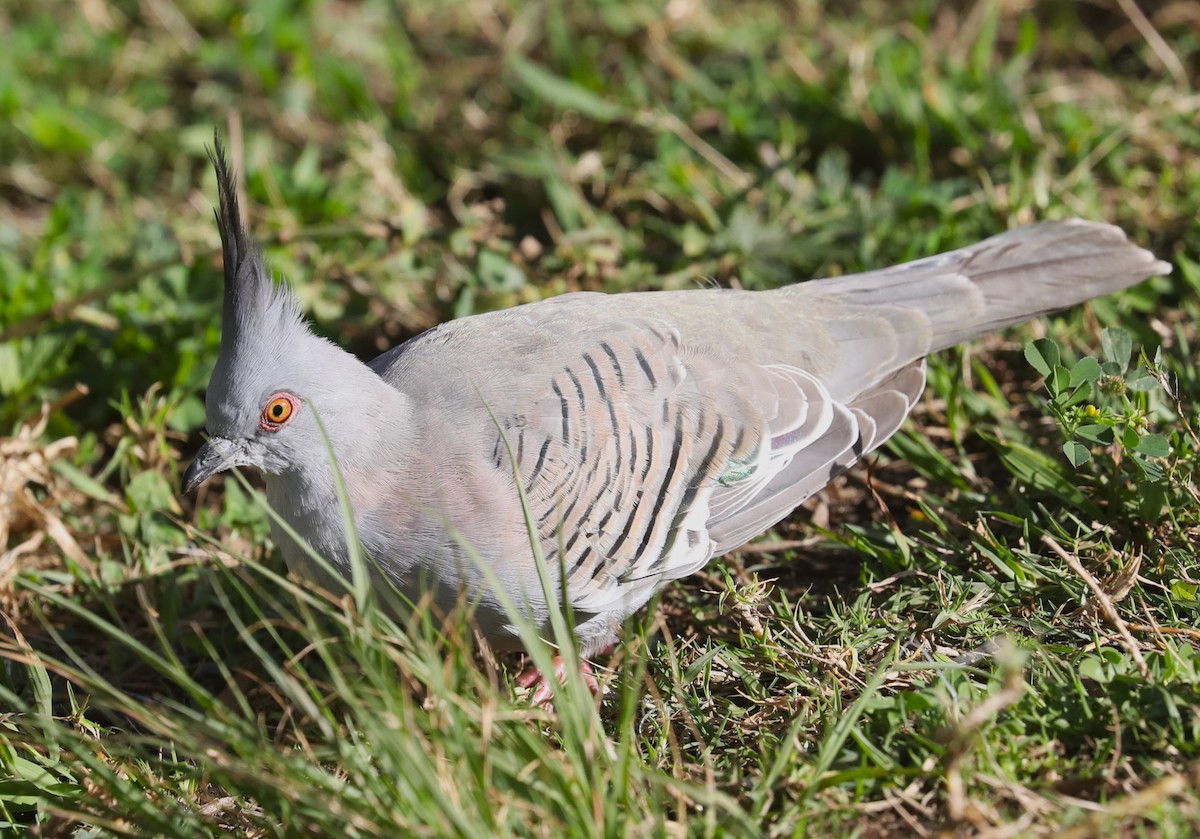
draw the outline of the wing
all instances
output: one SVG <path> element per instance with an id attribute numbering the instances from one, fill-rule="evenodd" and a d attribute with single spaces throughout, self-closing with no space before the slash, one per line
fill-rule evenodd
<path id="1" fill-rule="evenodd" d="M 810 398 L 818 405 L 831 404 L 834 420 L 822 436 L 798 448 L 785 446 L 773 447 L 770 455 L 777 461 L 759 473 L 757 479 L 732 484 L 726 493 L 717 492 L 709 531 L 718 555 L 733 550 L 780 521 L 791 511 L 864 455 L 871 452 L 893 435 L 913 408 L 925 385 L 925 364 L 923 359 L 897 370 L 847 405 L 841 405 L 820 390 L 812 389 Z"/>
<path id="2" fill-rule="evenodd" d="M 583 612 L 633 611 L 663 582 L 692 573 L 716 555 L 736 548 L 781 519 L 834 476 L 895 432 L 925 383 L 920 361 L 865 381 L 867 388 L 846 405 L 836 401 L 818 376 L 796 366 L 738 361 L 709 348 L 686 345 L 677 330 L 664 323 L 641 319 L 586 340 L 578 353 L 564 359 L 532 411 L 501 418 L 547 559 L 564 572 L 573 608 Z M 497 469 L 511 469 L 503 439 L 498 434 L 491 453 Z"/>

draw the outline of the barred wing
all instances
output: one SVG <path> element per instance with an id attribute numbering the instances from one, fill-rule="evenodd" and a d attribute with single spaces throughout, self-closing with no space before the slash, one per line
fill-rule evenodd
<path id="1" fill-rule="evenodd" d="M 717 555 L 736 548 L 783 517 L 837 474 L 896 431 L 925 383 L 921 362 L 864 381 L 869 389 L 845 405 L 835 400 L 818 377 L 795 366 L 734 361 L 683 343 L 677 331 L 661 323 L 642 320 L 594 341 L 575 357 L 564 358 L 533 413 L 502 418 L 550 567 L 563 568 L 574 609 L 596 613 L 640 606 L 661 582 L 690 574 Z M 497 468 L 510 468 L 503 441 L 498 436 L 491 456 Z"/>

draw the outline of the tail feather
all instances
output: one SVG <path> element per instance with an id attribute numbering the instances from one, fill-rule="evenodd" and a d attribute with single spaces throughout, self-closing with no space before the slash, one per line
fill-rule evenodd
<path id="1" fill-rule="evenodd" d="M 806 291 L 834 296 L 845 303 L 918 309 L 929 319 L 931 352 L 943 349 L 984 334 L 1089 300 L 1133 285 L 1152 276 L 1169 274 L 1171 266 L 1129 241 L 1120 227 L 1074 219 L 1037 224 L 1014 230 L 962 249 L 877 271 L 807 283 Z"/>

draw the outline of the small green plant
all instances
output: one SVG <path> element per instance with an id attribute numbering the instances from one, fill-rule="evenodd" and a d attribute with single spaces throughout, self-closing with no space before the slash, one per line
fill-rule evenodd
<path id="1" fill-rule="evenodd" d="M 1162 364 L 1157 351 L 1153 363 L 1143 355 L 1134 364 L 1132 338 L 1126 330 L 1116 327 L 1105 329 L 1102 336 L 1102 360 L 1085 356 L 1068 367 L 1062 358 L 1058 344 L 1048 337 L 1029 342 L 1025 348 L 1025 358 L 1043 376 L 1050 398 L 1047 406 L 1065 438 L 1061 451 L 1076 469 L 1106 457 L 1111 480 L 1127 474 L 1141 499 L 1143 512 L 1156 512 L 1164 498 L 1164 460 L 1172 454 L 1172 444 L 1164 435 L 1150 431 L 1157 408 L 1155 393 L 1162 393 Z"/>

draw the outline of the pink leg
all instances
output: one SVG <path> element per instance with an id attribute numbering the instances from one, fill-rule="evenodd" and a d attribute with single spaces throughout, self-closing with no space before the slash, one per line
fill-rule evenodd
<path id="1" fill-rule="evenodd" d="M 523 688 L 535 688 L 530 697 L 530 703 L 536 707 L 548 707 L 551 703 L 555 685 L 565 682 L 566 670 L 562 658 L 556 655 L 553 659 L 554 667 L 554 680 L 549 680 L 531 663 L 515 680 L 516 686 Z M 586 685 L 593 694 L 600 693 L 600 687 L 590 663 L 585 659 L 580 659 L 580 673 Z"/>

